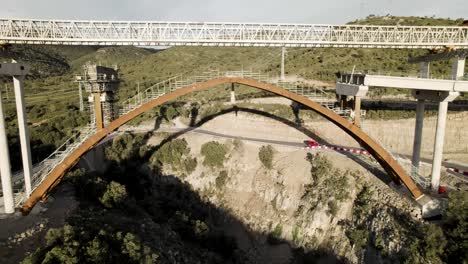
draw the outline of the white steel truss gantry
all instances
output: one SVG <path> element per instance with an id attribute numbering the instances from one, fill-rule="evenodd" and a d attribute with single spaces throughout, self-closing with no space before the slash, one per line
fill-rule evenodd
<path id="1" fill-rule="evenodd" d="M 0 19 L 0 42 L 23 44 L 91 45 L 176 46 L 180 45 L 193 46 L 275 46 L 298 47 L 358 47 L 381 48 L 438 48 L 448 46 L 461 49 L 468 49 L 468 27 L 446 26 L 448 27 L 406 26 L 339 25 L 287 24 L 263 23 L 231 23 L 199 22 L 123 21 L 81 21 L 59 20 L 5 19 Z"/>

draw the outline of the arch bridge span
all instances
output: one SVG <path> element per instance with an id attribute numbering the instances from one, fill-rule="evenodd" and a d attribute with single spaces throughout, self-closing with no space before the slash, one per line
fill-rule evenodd
<path id="1" fill-rule="evenodd" d="M 241 77 L 220 77 L 186 86 L 160 96 L 140 105 L 112 122 L 106 127 L 98 131 L 86 140 L 65 158 L 50 172 L 33 192 L 29 198 L 23 203 L 22 208 L 23 213 L 28 213 L 37 202 L 46 198 L 48 194 L 60 181 L 69 170 L 78 162 L 81 157 L 109 134 L 141 114 L 150 110 L 169 101 L 190 93 L 210 88 L 219 85 L 229 83 L 234 83 L 249 86 L 270 92 L 289 99 L 308 107 L 333 123 L 339 127 L 361 144 L 378 161 L 395 183 L 405 185 L 415 199 L 417 200 L 423 196 L 423 194 L 407 173 L 387 151 L 358 127 L 329 109 L 301 95 L 297 94 L 275 85 Z"/>

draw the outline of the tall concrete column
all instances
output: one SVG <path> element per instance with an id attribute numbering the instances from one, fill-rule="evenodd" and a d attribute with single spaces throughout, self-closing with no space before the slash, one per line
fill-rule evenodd
<path id="1" fill-rule="evenodd" d="M 413 148 L 412 163 L 412 174 L 414 175 L 419 173 L 420 153 L 421 149 L 422 137 L 423 123 L 424 119 L 425 101 L 424 99 L 418 99 L 417 102 L 416 116 L 416 120 L 414 138 Z"/>
<path id="2" fill-rule="evenodd" d="M 429 78 L 430 76 L 430 62 L 420 62 L 420 78 Z"/>
<path id="3" fill-rule="evenodd" d="M 285 56 L 286 48 L 284 47 L 282 47 L 281 62 L 281 74 L 280 78 L 281 80 L 285 80 Z"/>
<path id="4" fill-rule="evenodd" d="M 83 97 L 82 84 L 83 83 L 79 82 L 79 101 L 80 99 L 79 104 L 80 110 L 81 112 L 84 111 L 84 104 Z"/>
<path id="5" fill-rule="evenodd" d="M 361 97 L 357 96 L 354 96 L 354 125 L 359 126 L 360 126 L 361 108 Z"/>
<path id="6" fill-rule="evenodd" d="M 347 107 L 347 96 L 345 95 L 340 95 L 340 109 L 343 110 Z"/>
<path id="7" fill-rule="evenodd" d="M 13 76 L 14 87 L 16 103 L 18 122 L 20 140 L 22 157 L 23 169 L 25 184 L 26 197 L 30 196 L 32 189 L 31 185 L 32 169 L 32 163 L 30 145 L 29 133 L 27 125 L 26 116 L 25 104 L 24 97 L 24 90 L 23 86 L 24 76 Z"/>
<path id="8" fill-rule="evenodd" d="M 104 124 L 102 107 L 101 100 L 101 94 L 99 93 L 93 93 L 93 99 L 95 116 L 96 128 L 98 130 L 100 130 L 104 128 Z"/>
<path id="9" fill-rule="evenodd" d="M 12 179 L 8 146 L 5 121 L 2 101 L 1 90 L 0 93 L 0 172 L 1 176 L 3 197 L 4 202 L 5 214 L 11 214 L 15 212 L 14 203 L 14 198 L 12 186 Z"/>
<path id="10" fill-rule="evenodd" d="M 231 84 L 230 98 L 230 102 L 231 104 L 235 104 L 236 102 L 235 94 L 234 83 Z"/>
<path id="11" fill-rule="evenodd" d="M 438 190 L 440 182 L 440 176 L 442 160 L 445 131 L 446 121 L 447 115 L 448 103 L 447 101 L 443 101 L 439 102 L 438 115 L 437 120 L 436 133 L 435 138 L 433 156 L 433 160 L 431 180 L 431 186 L 434 191 Z"/>
<path id="12" fill-rule="evenodd" d="M 465 58 L 461 58 L 455 57 L 452 62 L 452 79 L 456 80 L 463 76 L 464 74 L 465 62 Z"/>

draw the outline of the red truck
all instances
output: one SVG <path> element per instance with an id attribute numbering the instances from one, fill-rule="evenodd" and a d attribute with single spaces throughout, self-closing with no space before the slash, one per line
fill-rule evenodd
<path id="1" fill-rule="evenodd" d="M 321 145 L 317 142 L 312 140 L 305 140 L 304 143 L 305 143 L 307 147 L 317 147 Z"/>

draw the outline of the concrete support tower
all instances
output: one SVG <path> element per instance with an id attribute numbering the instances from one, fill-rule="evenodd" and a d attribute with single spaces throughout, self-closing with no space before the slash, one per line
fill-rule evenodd
<path id="1" fill-rule="evenodd" d="M 3 107 L 2 96 L 0 91 L 0 169 L 2 188 L 3 197 L 4 203 L 4 213 L 8 214 L 12 214 L 15 210 L 14 205 L 14 198 L 12 186 L 12 178 L 11 171 L 10 162 L 6 129 Z"/>
<path id="2" fill-rule="evenodd" d="M 429 78 L 430 76 L 430 62 L 420 62 L 420 78 Z"/>
<path id="3" fill-rule="evenodd" d="M 79 106 L 80 112 L 84 111 L 84 106 L 83 95 L 83 91 L 82 91 L 83 89 L 82 84 L 83 83 L 79 82 Z"/>
<path id="4" fill-rule="evenodd" d="M 425 100 L 439 103 L 434 145 L 431 178 L 431 186 L 432 190 L 437 191 L 440 184 L 440 176 L 442 163 L 444 139 L 445 139 L 445 131 L 448 106 L 448 102 L 452 101 L 459 96 L 459 92 L 447 92 L 424 90 L 413 90 L 413 95 L 418 101 L 418 105 L 416 123 L 412 163 L 415 168 L 415 172 L 419 166 L 420 150 L 422 137 L 423 115 L 424 107 L 420 105 L 423 105 Z"/>
<path id="5" fill-rule="evenodd" d="M 118 109 L 115 103 L 118 99 L 116 94 L 119 84 L 118 73 L 116 69 L 94 65 L 86 65 L 84 68 L 84 75 L 76 77 L 76 81 L 83 85 L 86 91 L 91 94 L 88 98 L 88 101 L 94 105 L 91 108 L 95 121 L 96 129 L 99 130 L 112 121 L 118 116 Z"/>
<path id="6" fill-rule="evenodd" d="M 286 47 L 282 47 L 281 60 L 281 71 L 280 80 L 284 81 L 285 79 L 285 59 Z"/>
<path id="7" fill-rule="evenodd" d="M 340 106 L 342 109 L 346 107 L 346 100 L 347 96 L 353 96 L 354 100 L 354 118 L 353 122 L 355 126 L 360 126 L 361 109 L 361 98 L 366 95 L 368 90 L 368 86 L 362 85 L 352 84 L 348 83 L 337 83 L 336 88 L 336 93 L 340 100 Z M 355 76 L 352 78 L 359 78 L 359 76 Z"/>
<path id="8" fill-rule="evenodd" d="M 453 58 L 452 59 L 452 79 L 457 80 L 464 76 L 465 61 L 465 57 L 455 57 Z"/>
<path id="9" fill-rule="evenodd" d="M 418 99 L 417 101 L 416 118 L 415 131 L 413 145 L 412 165 L 412 169 L 411 173 L 416 176 L 419 172 L 420 155 L 422 142 L 423 121 L 424 121 L 425 100 L 423 99 Z"/>
<path id="10" fill-rule="evenodd" d="M 236 103 L 235 92 L 234 83 L 231 84 L 230 98 L 230 102 L 231 104 L 235 104 Z"/>
<path id="11" fill-rule="evenodd" d="M 32 167 L 31 155 L 29 137 L 29 133 L 27 125 L 24 98 L 24 91 L 23 82 L 25 77 L 29 70 L 29 67 L 20 63 L 2 63 L 0 66 L 0 75 L 12 76 L 13 79 L 16 103 L 18 120 L 22 158 L 25 189 L 25 196 L 28 197 L 31 193 L 32 189 L 31 185 Z M 2 182 L 2 187 L 5 209 L 5 213 L 14 213 L 14 200 L 11 181 L 11 173 L 5 122 L 3 114 L 3 106 L 0 101 L 0 170 Z"/>

